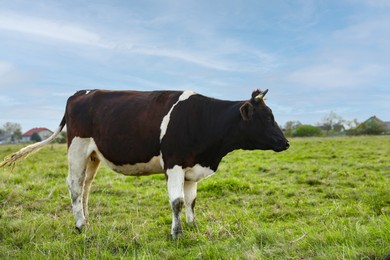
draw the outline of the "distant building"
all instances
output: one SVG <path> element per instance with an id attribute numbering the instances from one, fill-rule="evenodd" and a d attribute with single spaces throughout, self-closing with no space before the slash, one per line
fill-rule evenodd
<path id="1" fill-rule="evenodd" d="M 356 131 L 359 132 L 366 134 L 390 134 L 390 121 L 383 121 L 377 117 L 376 116 L 372 116 L 358 126 L 357 125 Z"/>
<path id="2" fill-rule="evenodd" d="M 31 129 L 22 135 L 22 142 L 30 142 L 33 134 L 36 133 L 41 137 L 41 140 L 45 140 L 53 134 L 54 133 L 50 130 L 46 128 L 35 128 Z"/>

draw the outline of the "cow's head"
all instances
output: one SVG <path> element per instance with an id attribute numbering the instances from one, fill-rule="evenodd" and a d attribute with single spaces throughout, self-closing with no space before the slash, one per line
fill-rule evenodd
<path id="1" fill-rule="evenodd" d="M 264 91 L 257 90 L 252 93 L 252 98 L 244 103 L 240 108 L 241 115 L 243 120 L 242 125 L 243 126 L 242 133 L 244 136 L 246 144 L 250 149 L 273 150 L 277 152 L 283 151 L 289 148 L 289 144 L 283 133 L 274 119 L 271 109 L 264 103 L 264 97 L 268 91 L 268 89 Z"/>

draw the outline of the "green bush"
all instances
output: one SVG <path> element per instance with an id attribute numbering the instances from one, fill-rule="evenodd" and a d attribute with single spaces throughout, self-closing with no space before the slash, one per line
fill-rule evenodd
<path id="1" fill-rule="evenodd" d="M 64 132 L 61 132 L 59 136 L 54 139 L 54 142 L 57 143 L 62 144 L 66 143 L 66 132 L 62 131 Z"/>
<path id="2" fill-rule="evenodd" d="M 30 139 L 30 140 L 34 142 L 38 142 L 42 141 L 42 138 L 40 137 L 38 133 L 33 133 Z"/>
<path id="3" fill-rule="evenodd" d="M 382 134 L 386 132 L 386 126 L 384 123 L 373 120 L 366 122 L 360 126 L 357 130 L 358 133 L 360 134 L 377 135 Z"/>
<path id="4" fill-rule="evenodd" d="M 293 134 L 292 132 L 293 137 L 304 137 L 317 136 L 321 136 L 322 133 L 320 128 L 310 125 L 301 125 L 294 129 Z"/>

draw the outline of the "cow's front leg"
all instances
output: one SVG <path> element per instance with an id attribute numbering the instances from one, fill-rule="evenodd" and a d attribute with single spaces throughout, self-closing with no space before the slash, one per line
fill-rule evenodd
<path id="1" fill-rule="evenodd" d="M 195 215 L 194 210 L 197 192 L 197 182 L 191 181 L 185 181 L 184 186 L 184 198 L 186 210 L 186 220 L 187 224 L 191 224 L 195 225 Z"/>
<path id="2" fill-rule="evenodd" d="M 184 191 L 183 193 L 184 185 L 184 177 L 185 173 L 182 167 L 176 165 L 171 169 L 166 170 L 167 178 L 167 185 L 170 202 L 171 207 L 173 216 L 172 219 L 172 223 L 171 234 L 173 239 L 176 239 L 182 230 L 180 218 L 181 211 L 184 203 Z"/>

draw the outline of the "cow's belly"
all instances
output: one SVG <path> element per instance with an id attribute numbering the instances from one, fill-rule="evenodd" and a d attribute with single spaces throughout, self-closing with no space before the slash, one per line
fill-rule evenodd
<path id="1" fill-rule="evenodd" d="M 96 144 L 92 138 L 90 138 L 90 150 L 96 152 L 98 159 L 104 163 L 108 167 L 116 172 L 126 175 L 133 176 L 138 176 L 154 174 L 163 173 L 164 171 L 161 165 L 161 161 L 160 160 L 161 156 L 154 156 L 147 162 L 138 163 L 134 164 L 129 164 L 117 165 L 107 159 L 103 155 L 99 150 Z"/>
<path id="2" fill-rule="evenodd" d="M 133 176 L 148 175 L 152 174 L 163 173 L 164 172 L 161 166 L 160 161 L 160 156 L 154 156 L 149 162 L 143 163 L 137 163 L 132 165 L 128 164 L 122 165 L 116 165 L 106 160 L 106 164 L 113 170 L 119 173 L 126 175 Z"/>
<path id="3" fill-rule="evenodd" d="M 197 182 L 204 178 L 205 178 L 213 174 L 215 172 L 208 167 L 204 167 L 198 164 L 195 165 L 195 166 L 184 169 L 185 173 L 185 179 L 189 181 L 193 181 Z"/>

